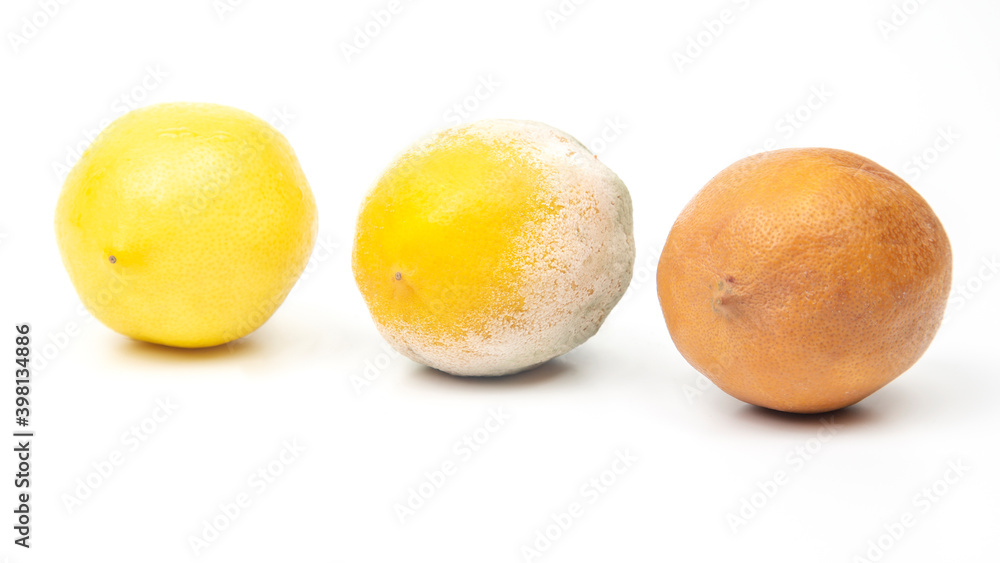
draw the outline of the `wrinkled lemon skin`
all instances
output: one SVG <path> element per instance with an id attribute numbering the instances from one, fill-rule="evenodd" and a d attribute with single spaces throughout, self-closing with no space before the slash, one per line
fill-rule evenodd
<path id="1" fill-rule="evenodd" d="M 823 148 L 793 148 L 762 153 L 740 160 L 719 173 L 690 201 L 671 228 L 657 270 L 657 291 L 669 334 L 685 360 L 728 394 L 747 403 L 780 411 L 806 414 L 827 412 L 853 405 L 879 390 L 914 365 L 930 345 L 943 320 L 951 285 L 952 249 L 944 227 L 927 202 L 901 178 L 867 158 L 846 151 Z"/>

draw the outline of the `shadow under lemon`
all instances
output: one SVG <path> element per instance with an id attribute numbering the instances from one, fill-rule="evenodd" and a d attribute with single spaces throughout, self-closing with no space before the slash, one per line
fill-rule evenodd
<path id="1" fill-rule="evenodd" d="M 123 337 L 117 347 L 122 356 L 126 358 L 141 361 L 153 361 L 159 363 L 172 363 L 183 364 L 231 361 L 235 358 L 242 360 L 249 358 L 259 357 L 264 348 L 253 336 L 249 335 L 235 341 L 206 348 L 181 348 L 147 342 Z"/>
<path id="2" fill-rule="evenodd" d="M 741 422 L 754 424 L 765 427 L 776 428 L 819 428 L 834 421 L 836 425 L 848 428 L 861 427 L 877 423 L 884 418 L 884 413 L 871 405 L 865 405 L 865 400 L 853 405 L 829 412 L 806 414 L 784 412 L 745 403 L 736 413 L 736 418 Z"/>
<path id="3" fill-rule="evenodd" d="M 878 425 L 884 427 L 905 426 L 909 428 L 927 425 L 939 426 L 944 419 L 965 419 L 988 415 L 995 408 L 995 398 L 1000 395 L 1000 381 L 992 386 L 994 392 L 992 398 L 981 383 L 996 379 L 985 370 L 972 366 L 955 365 L 928 358 L 919 362 L 903 374 L 860 402 L 838 410 L 814 414 L 793 414 L 745 404 L 735 414 L 739 421 L 769 428 L 817 427 L 832 419 L 848 428 Z"/>
<path id="4" fill-rule="evenodd" d="M 458 388 L 491 387 L 521 388 L 542 385 L 561 379 L 575 371 L 575 366 L 561 357 L 557 357 L 547 361 L 535 367 L 513 374 L 498 376 L 461 376 L 451 374 L 417 363 L 412 371 L 413 380 L 421 386 L 460 389 Z"/>
<path id="5" fill-rule="evenodd" d="M 121 338 L 116 347 L 117 351 L 121 358 L 141 366 L 154 366 L 158 368 L 165 366 L 181 368 L 177 370 L 178 374 L 183 373 L 187 368 L 212 367 L 230 367 L 248 376 L 257 377 L 266 377 L 287 375 L 291 359 L 308 345 L 310 341 L 301 341 L 295 346 L 284 346 L 259 330 L 254 333 L 228 343 L 206 348 L 179 348 L 132 339 L 125 337 Z M 202 370 L 196 372 L 203 375 Z"/>
<path id="6" fill-rule="evenodd" d="M 308 329 L 317 319 L 305 316 L 294 308 L 287 314 L 274 317 L 252 333 L 233 341 L 215 346 L 203 348 L 179 348 L 122 337 L 116 347 L 123 358 L 143 364 L 190 366 L 199 365 L 230 365 L 251 376 L 273 376 L 285 374 L 291 369 L 299 369 L 306 365 L 320 366 L 328 363 L 330 354 L 334 354 L 344 349 L 335 340 L 331 340 L 328 334 Z"/>

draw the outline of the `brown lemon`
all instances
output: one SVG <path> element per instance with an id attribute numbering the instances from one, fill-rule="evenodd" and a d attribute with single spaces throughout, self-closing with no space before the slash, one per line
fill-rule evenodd
<path id="1" fill-rule="evenodd" d="M 910 368 L 925 352 L 941 323 L 950 287 L 952 254 L 943 226 L 924 199 L 898 176 L 864 157 L 844 151 L 814 148 L 781 150 L 755 155 L 733 164 L 710 181 L 683 210 L 669 234 L 657 271 L 658 295 L 669 332 L 680 352 L 689 363 L 729 394 L 748 403 L 787 412 L 816 413 L 847 407 L 865 398 Z"/>

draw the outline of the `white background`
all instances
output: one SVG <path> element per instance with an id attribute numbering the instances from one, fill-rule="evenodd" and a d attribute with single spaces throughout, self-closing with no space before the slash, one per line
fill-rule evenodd
<path id="1" fill-rule="evenodd" d="M 2 89 L 0 244 L 0 356 L 13 356 L 14 323 L 31 322 L 35 336 L 31 551 L 12 545 L 14 453 L 0 456 L 4 482 L 1 554 L 13 561 L 184 561 L 196 558 L 188 542 L 242 492 L 251 502 L 197 558 L 206 561 L 525 561 L 522 549 L 575 501 L 584 511 L 542 554 L 543 561 L 855 561 L 881 539 L 885 561 L 997 561 L 1000 557 L 1000 389 L 996 361 L 1000 276 L 982 265 L 1000 254 L 996 165 L 1000 147 L 1000 5 L 988 0 L 908 1 L 894 31 L 884 26 L 904 0 L 652 2 L 597 0 L 564 6 L 565 22 L 551 19 L 560 2 L 401 0 L 401 10 L 349 61 L 342 50 L 387 2 L 244 1 L 227 11 L 223 0 L 69 2 L 48 18 L 37 0 L 6 0 L 0 10 Z M 855 407 L 830 415 L 840 428 L 830 437 L 820 417 L 783 415 L 744 405 L 701 380 L 672 346 L 657 303 L 652 272 L 675 215 L 708 178 L 770 139 L 774 146 L 830 146 L 860 153 L 901 174 L 930 202 L 951 236 L 955 289 L 945 325 L 920 363 L 892 384 Z M 590 144 L 630 188 L 635 207 L 637 261 L 633 286 L 597 336 L 573 352 L 527 374 L 491 380 L 453 378 L 386 354 L 349 272 L 354 219 L 364 192 L 396 154 L 426 132 L 458 121 L 455 103 L 474 108 L 466 119 L 503 117 L 542 120 Z M 237 106 L 277 123 L 294 146 L 319 203 L 321 239 L 307 275 L 269 323 L 236 346 L 188 352 L 132 342 L 85 315 L 59 259 L 51 224 L 67 161 L 90 134 L 128 107 L 168 101 L 205 101 Z M 458 470 L 402 524 L 394 508 L 447 460 Z M 453 446 L 485 423 L 494 408 L 511 417 L 467 460 Z M 177 406 L 134 451 L 121 436 L 156 413 L 157 399 Z M 618 451 L 637 459 L 602 495 L 580 489 L 611 467 Z M 1 425 L 14 431 L 13 381 L 2 385 Z M 261 492 L 247 477 L 268 464 L 282 473 Z M 751 496 L 779 470 L 788 477 L 766 501 Z M 65 503 L 87 477 L 100 484 L 71 511 Z M 763 505 L 734 531 L 730 523 L 745 499 Z M 689 65 L 676 62 L 707 24 L 719 35 L 703 35 Z M 273 463 L 291 440 L 306 448 L 289 464 Z M 116 450 L 124 461 L 106 478 L 93 475 Z M 915 519 L 898 540 L 885 535 L 906 512 Z M 366 371 L 376 378 L 359 393 L 351 381 Z M 969 467 L 961 477 L 947 471 L 950 463 Z M 922 169 L 911 159 L 925 155 L 935 162 Z M 34 33 L 23 17 L 43 23 Z"/>

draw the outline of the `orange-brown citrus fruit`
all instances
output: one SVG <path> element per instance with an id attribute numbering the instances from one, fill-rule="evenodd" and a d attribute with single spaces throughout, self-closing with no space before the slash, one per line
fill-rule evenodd
<path id="1" fill-rule="evenodd" d="M 926 350 L 941 323 L 950 287 L 952 255 L 946 232 L 930 207 L 906 182 L 879 165 L 859 155 L 832 149 L 787 149 L 755 155 L 735 163 L 713 178 L 684 209 L 670 232 L 659 263 L 657 278 L 659 299 L 671 337 L 684 358 L 730 395 L 752 404 L 783 411 L 801 413 L 825 412 L 854 404 L 884 386 L 913 365 Z"/>

